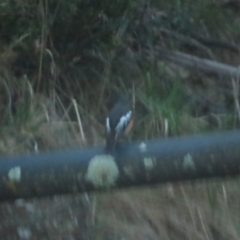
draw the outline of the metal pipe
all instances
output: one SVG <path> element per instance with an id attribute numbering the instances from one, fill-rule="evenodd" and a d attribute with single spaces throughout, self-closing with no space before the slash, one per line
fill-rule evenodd
<path id="1" fill-rule="evenodd" d="M 232 176 L 240 173 L 240 131 L 227 131 L 208 135 L 185 136 L 166 139 L 157 139 L 149 141 L 141 141 L 118 145 L 114 154 L 106 153 L 102 147 L 94 148 L 41 153 L 32 155 L 12 156 L 0 158 L 0 201 L 10 200 L 20 198 L 38 197 L 97 190 L 107 190 L 113 188 L 128 187 L 133 186 L 187 180 L 200 178 Z"/>

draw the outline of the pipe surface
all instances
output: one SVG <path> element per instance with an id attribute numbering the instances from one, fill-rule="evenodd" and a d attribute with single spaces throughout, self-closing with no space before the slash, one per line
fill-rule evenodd
<path id="1" fill-rule="evenodd" d="M 212 177 L 220 177 L 236 175 L 240 173 L 240 131 L 236 130 L 218 133 L 190 136 L 177 137 L 166 139 L 157 139 L 149 141 L 141 141 L 118 145 L 116 150 L 113 154 L 108 153 L 101 147 L 76 150 L 68 150 L 42 153 L 30 155 L 14 156 L 4 157 L 0 158 L 0 201 L 11 200 L 19 198 L 24 198 L 48 196 L 61 194 L 81 192 L 133 186 L 187 180 Z"/>

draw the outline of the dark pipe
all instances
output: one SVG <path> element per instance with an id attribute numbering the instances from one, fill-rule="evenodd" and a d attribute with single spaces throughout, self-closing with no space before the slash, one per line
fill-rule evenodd
<path id="1" fill-rule="evenodd" d="M 32 155 L 22 156 L 2 157 L 0 160 L 0 201 L 22 198 L 37 197 L 80 192 L 132 186 L 194 179 L 200 178 L 232 176 L 240 173 L 240 131 L 228 131 L 207 135 L 178 137 L 165 140 L 159 139 L 148 141 L 133 142 L 128 144 L 119 145 L 113 154 L 105 153 L 104 148 L 91 148 L 87 149 L 50 152 Z"/>

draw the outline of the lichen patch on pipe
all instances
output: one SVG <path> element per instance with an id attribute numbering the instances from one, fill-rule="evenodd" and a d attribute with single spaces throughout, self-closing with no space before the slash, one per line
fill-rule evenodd
<path id="1" fill-rule="evenodd" d="M 146 143 L 142 142 L 139 146 L 140 152 L 142 152 L 142 153 L 147 151 L 147 147 Z"/>
<path id="2" fill-rule="evenodd" d="M 88 166 L 87 172 L 85 177 L 87 181 L 91 183 L 97 188 L 108 188 L 115 185 L 116 182 L 119 176 L 119 170 L 117 165 L 114 160 L 114 158 L 110 155 L 98 155 L 91 159 L 91 160 Z"/>
<path id="3" fill-rule="evenodd" d="M 196 168 L 192 155 L 188 153 L 188 154 L 184 156 L 183 161 L 183 166 L 184 170 L 188 171 L 189 170 L 196 170 Z"/>
<path id="4" fill-rule="evenodd" d="M 16 182 L 20 182 L 21 178 L 21 169 L 18 165 L 17 167 L 11 168 L 8 173 L 8 176 L 9 180 Z"/>
<path id="5" fill-rule="evenodd" d="M 147 157 L 149 158 L 144 158 L 143 160 L 145 168 L 147 171 L 152 170 L 156 165 L 156 159 L 155 158 Z"/>

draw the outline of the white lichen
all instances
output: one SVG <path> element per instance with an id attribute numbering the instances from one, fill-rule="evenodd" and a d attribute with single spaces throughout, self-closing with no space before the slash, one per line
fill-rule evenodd
<path id="1" fill-rule="evenodd" d="M 139 146 L 140 152 L 146 152 L 147 151 L 147 147 L 145 143 L 143 141 Z"/>
<path id="2" fill-rule="evenodd" d="M 18 182 L 20 182 L 21 178 L 21 169 L 18 165 L 17 167 L 11 168 L 8 173 L 8 178 L 13 181 Z"/>
<path id="3" fill-rule="evenodd" d="M 155 167 L 156 163 L 156 159 L 154 158 L 153 158 L 147 157 L 149 158 L 144 158 L 143 160 L 145 168 L 147 169 L 145 170 L 149 170 L 148 171 L 153 169 Z"/>
<path id="4" fill-rule="evenodd" d="M 86 180 L 90 182 L 96 187 L 102 187 L 107 188 L 115 185 L 116 181 L 118 178 L 119 174 L 119 170 L 115 162 L 113 157 L 110 155 L 99 155 L 97 156 L 96 156 L 92 159 L 91 160 L 88 167 L 86 175 Z"/>
<path id="5" fill-rule="evenodd" d="M 186 170 L 195 170 L 196 168 L 195 164 L 193 160 L 192 155 L 191 156 L 188 152 L 188 154 L 184 156 L 183 163 L 183 168 Z"/>

